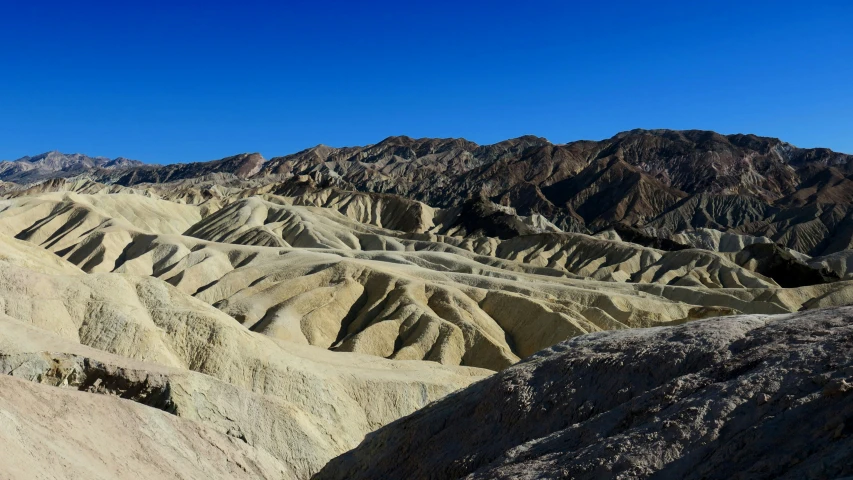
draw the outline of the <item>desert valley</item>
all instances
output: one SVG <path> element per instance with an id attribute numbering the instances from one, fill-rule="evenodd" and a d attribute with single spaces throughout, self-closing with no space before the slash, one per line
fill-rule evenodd
<path id="1" fill-rule="evenodd" d="M 465 140 L 392 137 L 364 147 L 317 147 L 268 160 L 253 152 L 207 162 L 164 165 L 55 152 L 0 163 L 0 449 L 8 478 L 281 478 L 288 479 L 469 478 L 835 478 L 853 474 L 853 306 L 853 209 L 853 156 L 822 149 L 801 149 L 774 138 L 698 131 L 632 130 L 605 140 L 556 144 L 532 135 L 483 146 Z"/>

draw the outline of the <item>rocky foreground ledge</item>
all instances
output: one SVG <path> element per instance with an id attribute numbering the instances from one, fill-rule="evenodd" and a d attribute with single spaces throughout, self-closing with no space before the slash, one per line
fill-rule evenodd
<path id="1" fill-rule="evenodd" d="M 371 433 L 357 448 L 330 461 L 314 479 L 449 478 L 563 478 L 586 479 L 611 478 L 840 478 L 853 473 L 853 307 L 843 307 L 789 315 L 728 317 L 691 322 L 680 326 L 614 331 L 584 335 L 549 348 L 520 363 Z"/>

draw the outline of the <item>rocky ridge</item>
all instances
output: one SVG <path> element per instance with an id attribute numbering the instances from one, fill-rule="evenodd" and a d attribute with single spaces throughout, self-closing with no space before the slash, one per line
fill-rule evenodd
<path id="1" fill-rule="evenodd" d="M 619 224 L 656 230 L 663 237 L 689 229 L 706 228 L 768 238 L 796 251 L 813 256 L 845 250 L 853 243 L 853 226 L 849 206 L 853 197 L 851 156 L 826 149 L 799 149 L 778 139 L 748 135 L 722 135 L 711 131 L 632 130 L 601 141 L 577 141 L 557 146 L 540 137 L 528 136 L 483 146 L 461 139 L 416 139 L 392 136 L 372 146 L 337 148 L 322 145 L 266 161 L 258 154 L 242 154 L 215 161 L 161 166 L 143 165 L 92 166 L 87 169 L 59 170 L 46 176 L 26 177 L 0 173 L 0 180 L 30 182 L 40 178 L 82 174 L 101 183 L 129 186 L 209 178 L 219 183 L 240 183 L 246 188 L 304 176 L 322 184 L 354 191 L 395 194 L 439 208 L 460 207 L 467 200 L 486 198 L 526 216 L 537 214 L 566 232 L 595 233 Z M 9 164 L 28 164 L 24 159 Z"/>

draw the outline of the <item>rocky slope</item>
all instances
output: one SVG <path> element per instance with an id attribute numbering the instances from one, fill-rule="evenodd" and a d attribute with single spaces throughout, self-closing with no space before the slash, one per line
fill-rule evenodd
<path id="1" fill-rule="evenodd" d="M 288 472 L 283 478 L 307 478 L 334 455 L 353 447 L 365 434 L 489 373 L 481 370 L 444 366 L 430 362 L 397 362 L 349 353 L 334 353 L 248 331 L 228 315 L 156 278 L 127 274 L 89 274 L 28 243 L 0 236 L 3 247 L 0 259 L 0 369 L 7 374 L 35 382 L 120 397 L 200 423 L 205 431 L 220 432 L 244 443 L 257 455 L 274 458 L 273 465 Z M 115 435 L 114 425 L 96 423 L 90 434 Z M 44 419 L 21 411 L 21 418 L 43 426 Z M 81 424 L 90 417 L 68 414 Z"/>
<path id="2" fill-rule="evenodd" d="M 114 172 L 105 172 L 95 176 L 100 180 L 108 180 L 113 183 L 125 186 L 129 186 L 141 183 L 162 183 L 177 180 L 195 178 L 218 173 L 226 173 L 242 179 L 250 177 L 259 172 L 265 160 L 259 153 L 235 155 L 215 161 L 178 164 L 157 167 L 153 166 L 141 166 L 130 169 L 124 169 Z"/>
<path id="3" fill-rule="evenodd" d="M 93 195 L 49 194 L 0 202 L 0 231 L 38 244 L 90 272 L 122 272 L 155 276 L 223 311 L 251 329 L 279 338 L 333 349 L 396 358 L 435 360 L 498 370 L 542 348 L 569 337 L 603 329 L 647 326 L 736 312 L 775 313 L 848 301 L 853 291 L 845 281 L 797 288 L 781 289 L 773 279 L 711 252 L 700 250 L 662 251 L 628 243 L 576 234 L 554 233 L 518 236 L 507 240 L 404 233 L 357 222 L 332 209 L 275 203 L 255 197 L 238 199 L 200 220 L 202 207 L 129 194 Z M 527 312 L 525 325 L 512 317 Z"/>
<path id="4" fill-rule="evenodd" d="M 850 175 L 850 156 L 823 149 L 799 149 L 777 139 L 743 135 L 723 135 L 705 131 L 634 130 L 599 142 L 581 141 L 557 146 L 537 137 L 524 137 L 483 147 L 457 139 L 415 139 L 394 136 L 372 146 L 338 149 L 322 146 L 272 160 L 265 165 L 262 174 L 332 176 L 360 190 L 398 193 L 440 207 L 459 204 L 463 199 L 484 195 L 516 209 L 522 214 L 539 213 L 564 228 L 596 229 L 615 222 L 637 225 L 653 224 L 675 231 L 689 227 L 732 228 L 769 217 L 778 210 L 817 204 L 847 204 L 850 196 L 845 190 L 844 175 Z M 674 223 L 676 218 L 697 209 L 710 212 L 705 219 L 691 212 L 685 224 Z M 802 249 L 813 251 L 818 245 L 804 245 Z M 674 211 L 668 216 L 669 220 L 657 218 Z M 809 222 L 804 216 L 797 223 Z"/>
<path id="5" fill-rule="evenodd" d="M 589 335 L 554 346 L 519 364 L 370 434 L 358 448 L 331 461 L 314 479 L 359 478 L 590 478 L 838 478 L 853 475 L 853 437 L 849 418 L 853 415 L 853 308 L 841 308 L 787 316 L 744 316 L 698 321 L 677 327 L 611 332 Z"/>

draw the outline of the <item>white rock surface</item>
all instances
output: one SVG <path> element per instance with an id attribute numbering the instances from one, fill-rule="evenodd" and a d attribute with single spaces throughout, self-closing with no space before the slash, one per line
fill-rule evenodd
<path id="1" fill-rule="evenodd" d="M 287 472 L 281 463 L 263 450 L 253 448 L 242 441 L 159 410 L 118 398 L 55 388 L 5 376 L 0 376 L 0 477 L 12 479 L 93 479 L 108 480 L 124 478 L 241 479 L 287 479 Z"/>

